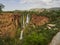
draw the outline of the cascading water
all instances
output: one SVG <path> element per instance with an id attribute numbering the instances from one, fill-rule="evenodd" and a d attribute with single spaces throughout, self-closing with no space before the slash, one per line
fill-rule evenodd
<path id="1" fill-rule="evenodd" d="M 29 21 L 29 15 L 27 14 L 26 22 L 28 25 Z"/>
<path id="2" fill-rule="evenodd" d="M 23 30 L 22 28 L 20 35 L 20 40 L 23 39 L 23 32 L 25 27 L 24 18 L 24 14 L 22 18 L 23 19 L 22 22 L 23 20 L 22 24 L 23 22 L 22 26 Z"/>
<path id="3" fill-rule="evenodd" d="M 20 36 L 20 40 L 23 39 L 23 34 L 25 27 L 25 23 L 27 25 L 29 22 L 29 15 L 27 13 L 26 22 L 24 20 L 24 14 L 22 18 L 23 20 L 23 26 L 22 24 L 23 29 L 21 31 Z"/>
<path id="4" fill-rule="evenodd" d="M 23 30 L 22 31 L 21 29 L 20 40 L 23 39 Z"/>
<path id="5" fill-rule="evenodd" d="M 23 28 L 25 28 L 24 16 L 23 14 L 23 26 L 22 24 Z"/>

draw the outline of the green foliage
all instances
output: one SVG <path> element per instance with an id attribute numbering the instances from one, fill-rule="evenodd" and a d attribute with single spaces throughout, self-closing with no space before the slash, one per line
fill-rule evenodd
<path id="1" fill-rule="evenodd" d="M 23 34 L 23 39 L 21 40 L 19 40 L 20 34 L 21 29 L 22 30 L 20 26 L 17 30 L 16 37 L 14 39 L 10 39 L 8 36 L 6 39 L 0 39 L 0 45 L 48 45 L 51 40 L 53 37 L 58 31 L 59 30 L 50 29 L 46 28 L 46 25 L 41 26 L 37 27 L 39 26 L 31 26 L 29 25 L 25 27 L 24 36 Z M 20 19 L 21 27 L 22 25 L 23 19 L 22 18 L 24 15 L 24 23 L 26 20 L 26 15 L 29 14 L 31 15 L 34 14 L 42 16 L 46 16 L 50 18 L 51 20 L 52 21 L 48 23 L 52 23 L 57 25 L 55 26 L 58 28 L 60 28 L 60 10 L 58 11 L 52 11 L 54 10 L 49 11 L 49 12 L 45 10 L 46 11 L 40 12 L 42 13 L 34 12 L 30 12 L 24 11 L 20 12 L 22 15 Z"/>
<path id="2" fill-rule="evenodd" d="M 2 12 L 2 8 L 4 8 L 4 5 L 0 3 L 0 14 Z"/>
<path id="3" fill-rule="evenodd" d="M 48 44 L 51 40 L 54 35 L 59 31 L 57 30 L 56 30 L 50 29 L 52 30 L 46 29 L 42 27 L 38 28 L 40 27 L 36 28 L 28 27 L 30 28 L 26 27 L 26 32 L 25 30 L 23 41 L 22 39 L 21 45 L 48 45 Z"/>

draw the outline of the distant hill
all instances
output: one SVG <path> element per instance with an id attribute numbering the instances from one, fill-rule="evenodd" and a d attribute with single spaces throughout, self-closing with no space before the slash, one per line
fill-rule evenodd
<path id="1" fill-rule="evenodd" d="M 60 10 L 60 7 L 55 7 L 51 8 L 47 8 L 49 9 L 43 8 L 37 8 L 31 9 L 28 11 L 36 11 L 41 12 L 45 10 Z"/>
<path id="2" fill-rule="evenodd" d="M 60 7 L 52 7 L 54 8 L 49 8 L 49 10 L 60 10 Z"/>
<path id="3" fill-rule="evenodd" d="M 49 8 L 52 10 L 60 10 L 60 7 L 55 7 L 53 8 Z"/>
<path id="4" fill-rule="evenodd" d="M 29 10 L 30 11 L 34 11 L 41 12 L 45 10 L 44 8 L 34 8 Z"/>

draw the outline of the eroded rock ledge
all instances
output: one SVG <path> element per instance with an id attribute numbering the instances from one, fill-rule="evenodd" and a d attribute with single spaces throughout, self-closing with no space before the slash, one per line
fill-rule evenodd
<path id="1" fill-rule="evenodd" d="M 0 14 L 0 37 L 11 37 L 11 38 L 15 37 L 17 26 L 18 28 L 18 19 L 19 15 L 18 14 L 8 13 L 4 13 Z"/>

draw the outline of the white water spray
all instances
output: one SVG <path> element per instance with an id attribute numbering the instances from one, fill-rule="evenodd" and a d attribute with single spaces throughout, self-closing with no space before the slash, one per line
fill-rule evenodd
<path id="1" fill-rule="evenodd" d="M 23 30 L 22 31 L 21 29 L 20 40 L 23 39 Z"/>
<path id="2" fill-rule="evenodd" d="M 29 23 L 29 15 L 27 13 L 26 23 Z"/>

